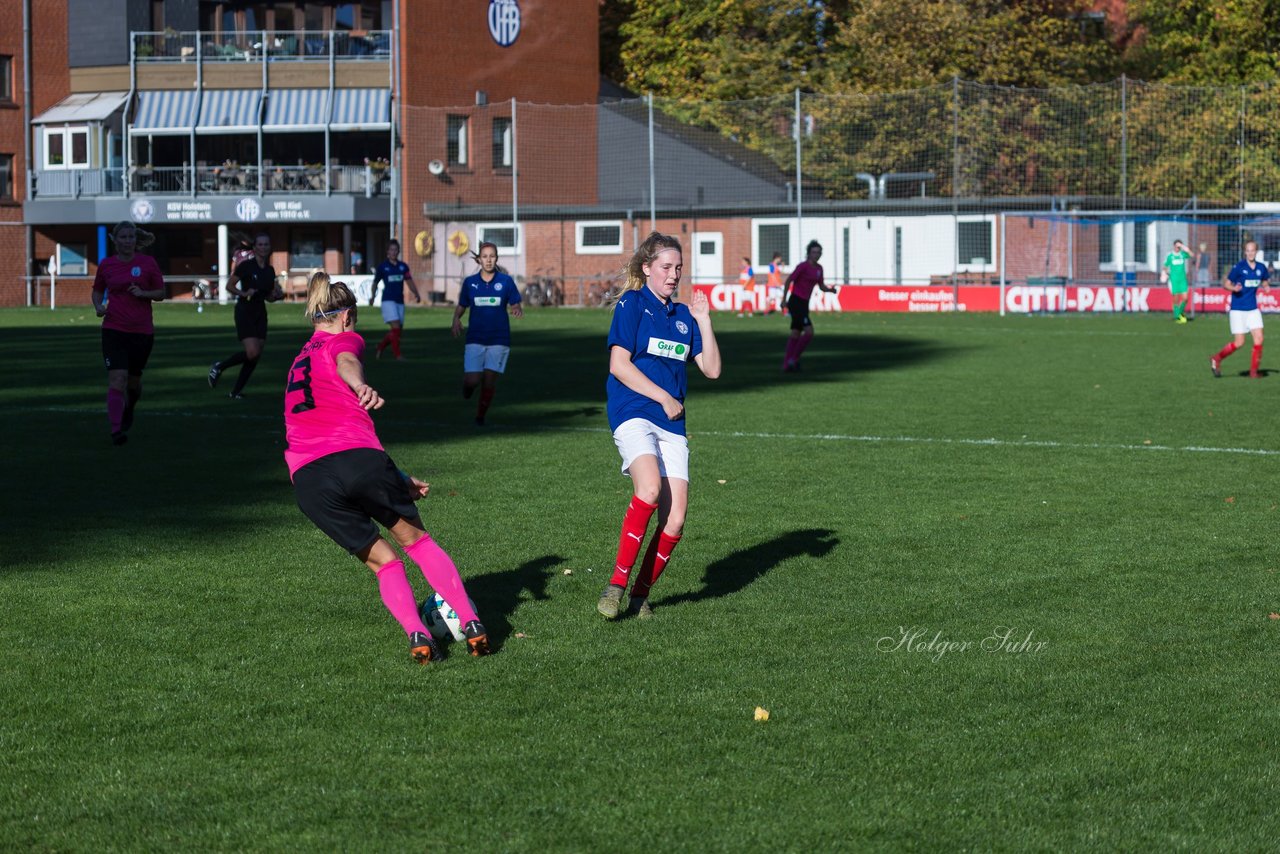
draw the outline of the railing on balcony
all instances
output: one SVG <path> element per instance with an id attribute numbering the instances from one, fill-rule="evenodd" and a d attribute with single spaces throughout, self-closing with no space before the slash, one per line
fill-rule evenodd
<path id="1" fill-rule="evenodd" d="M 37 170 L 31 173 L 31 198 L 69 198 L 130 195 L 173 195 L 194 196 L 218 194 L 255 195 L 259 193 L 259 176 L 257 166 L 232 164 L 208 165 L 198 164 L 194 171 L 195 188 L 192 188 L 193 172 L 190 166 L 139 166 L 131 168 L 126 182 L 124 169 Z M 377 197 L 389 195 L 391 190 L 390 170 L 367 165 L 306 166 L 266 166 L 262 193 L 274 195 L 333 193 Z"/>
<path id="2" fill-rule="evenodd" d="M 354 31 L 264 31 L 219 33 L 204 31 L 133 32 L 133 56 L 139 62 L 193 62 L 199 57 L 204 62 L 260 61 L 265 57 L 269 61 L 302 60 L 328 60 L 331 55 L 338 60 L 389 60 L 391 53 L 391 30 Z"/>

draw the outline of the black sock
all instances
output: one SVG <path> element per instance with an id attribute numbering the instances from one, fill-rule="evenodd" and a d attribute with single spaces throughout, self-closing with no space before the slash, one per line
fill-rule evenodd
<path id="1" fill-rule="evenodd" d="M 259 360 L 255 358 L 253 359 L 244 359 L 232 393 L 234 395 L 240 394 L 254 371 Z"/>
<path id="2" fill-rule="evenodd" d="M 224 371 L 233 366 L 247 362 L 246 356 L 242 350 L 230 357 L 217 363 L 220 369 Z"/>
<path id="3" fill-rule="evenodd" d="M 134 419 L 134 410 L 141 396 L 141 388 L 126 388 L 126 405 L 122 417 L 121 430 L 126 431 L 130 429 Z"/>

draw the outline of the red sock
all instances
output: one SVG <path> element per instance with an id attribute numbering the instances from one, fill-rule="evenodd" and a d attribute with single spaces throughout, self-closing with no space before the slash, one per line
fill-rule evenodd
<path id="1" fill-rule="evenodd" d="M 477 409 L 477 418 L 482 419 L 484 418 L 495 394 L 495 387 L 482 388 Z"/>
<path id="2" fill-rule="evenodd" d="M 645 598 L 664 570 L 676 545 L 680 542 L 681 537 L 668 534 L 664 531 L 660 531 L 658 537 L 652 540 L 642 562 L 641 567 L 631 593 L 632 599 Z"/>
<path id="3" fill-rule="evenodd" d="M 119 389 L 109 388 L 107 394 L 107 410 L 111 432 L 115 433 L 120 431 L 126 400 L 125 393 Z"/>
<path id="4" fill-rule="evenodd" d="M 1251 375 L 1257 375 L 1263 348 L 1261 344 L 1255 344 L 1252 349 L 1251 370 Z"/>
<path id="5" fill-rule="evenodd" d="M 1214 358 L 1220 362 L 1235 351 L 1240 346 L 1230 341 L 1222 350 L 1218 352 Z"/>
<path id="6" fill-rule="evenodd" d="M 629 580 L 630 573 L 640 549 L 652 515 L 657 508 L 657 504 L 650 504 L 633 495 L 624 517 L 614 569 L 610 584 L 626 587 Z"/>
<path id="7" fill-rule="evenodd" d="M 396 358 L 401 358 L 400 340 L 402 328 L 394 328 L 389 332 L 390 344 L 393 353 Z"/>
<path id="8" fill-rule="evenodd" d="M 416 632 L 427 633 L 427 629 L 422 622 L 412 588 L 406 578 L 404 563 L 398 559 L 385 564 L 376 574 L 381 597 L 387 609 L 402 626 L 407 635 Z"/>
<path id="9" fill-rule="evenodd" d="M 393 338 L 392 332 L 388 331 L 380 341 L 376 349 L 379 354 L 387 348 L 387 347 L 391 345 Z"/>

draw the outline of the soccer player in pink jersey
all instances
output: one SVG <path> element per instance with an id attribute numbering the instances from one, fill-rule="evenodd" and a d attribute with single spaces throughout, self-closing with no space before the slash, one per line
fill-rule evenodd
<path id="1" fill-rule="evenodd" d="M 102 326 L 102 350 L 108 378 L 107 407 L 112 442 L 116 445 L 124 444 L 134 419 L 135 408 L 141 396 L 141 377 L 153 347 L 154 337 L 152 302 L 163 300 L 167 294 L 163 277 L 153 258 L 136 252 L 154 242 L 154 235 L 123 220 L 110 233 L 117 252 L 101 260 L 96 273 L 91 298 L 97 316 L 104 319 Z"/>
<path id="2" fill-rule="evenodd" d="M 823 269 L 818 263 L 822 253 L 822 246 L 815 240 L 811 240 L 806 249 L 806 260 L 797 265 L 787 278 L 783 290 L 783 300 L 791 317 L 791 329 L 784 356 L 783 372 L 794 372 L 800 369 L 800 357 L 812 339 L 814 333 L 809 314 L 809 302 L 814 286 L 827 293 L 834 293 L 836 289 L 825 284 Z"/>
<path id="3" fill-rule="evenodd" d="M 474 611 L 455 564 L 425 530 L 414 502 L 428 495 L 430 485 L 399 470 L 383 449 L 368 411 L 381 408 L 385 401 L 365 380 L 362 358 L 365 340 L 354 330 L 357 318 L 356 297 L 348 287 L 320 271 L 309 281 L 307 311 L 316 329 L 290 367 L 285 397 L 286 460 L 300 509 L 319 529 L 374 571 L 384 605 L 408 635 L 412 658 L 422 664 L 442 658 L 423 621 L 402 561 L 393 546 L 379 534 L 375 521 L 385 527 L 434 589 L 459 615 L 471 656 L 487 655 L 490 651 L 487 634 Z"/>

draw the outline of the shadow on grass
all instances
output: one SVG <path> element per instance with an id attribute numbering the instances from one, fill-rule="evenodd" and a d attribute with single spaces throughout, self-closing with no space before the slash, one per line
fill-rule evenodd
<path id="1" fill-rule="evenodd" d="M 790 532 L 765 542 L 736 551 L 708 565 L 704 573 L 700 590 L 669 597 L 653 604 L 663 607 L 720 598 L 738 593 L 778 565 L 791 558 L 803 555 L 817 558 L 825 556 L 839 544 L 839 540 L 834 538 L 834 532 L 826 529 L 805 529 Z"/>
<path id="2" fill-rule="evenodd" d="M 495 648 L 499 647 L 511 634 L 510 616 L 526 597 L 536 601 L 545 601 L 550 598 L 546 588 L 555 568 L 566 560 L 559 556 L 547 555 L 526 562 L 516 568 L 479 575 L 466 581 L 468 593 L 475 603 L 479 615 Z"/>

